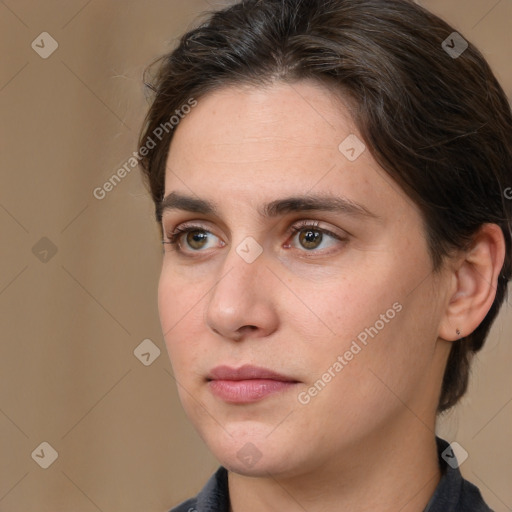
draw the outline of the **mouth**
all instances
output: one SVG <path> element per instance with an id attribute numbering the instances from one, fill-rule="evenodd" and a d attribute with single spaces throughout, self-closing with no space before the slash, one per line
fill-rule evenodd
<path id="1" fill-rule="evenodd" d="M 208 387 L 213 394 L 225 402 L 242 404 L 255 402 L 263 399 L 271 395 L 289 390 L 300 382 L 299 381 L 266 368 L 249 365 L 245 365 L 238 368 L 234 368 L 226 366 L 218 366 L 211 370 L 207 377 Z"/>

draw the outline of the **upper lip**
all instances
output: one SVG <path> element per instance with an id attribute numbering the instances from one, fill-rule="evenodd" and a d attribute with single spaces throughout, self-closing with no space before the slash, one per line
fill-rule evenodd
<path id="1" fill-rule="evenodd" d="M 259 367 L 251 365 L 244 365 L 237 368 L 221 365 L 212 369 L 207 376 L 207 380 L 230 380 L 235 381 L 257 379 L 269 379 L 278 381 L 293 382 L 298 382 L 294 379 L 263 367 Z"/>

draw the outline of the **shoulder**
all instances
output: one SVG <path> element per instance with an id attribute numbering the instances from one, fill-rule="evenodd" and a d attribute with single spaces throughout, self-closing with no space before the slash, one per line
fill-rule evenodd
<path id="1" fill-rule="evenodd" d="M 462 478 L 461 488 L 459 509 L 460 511 L 485 512 L 493 512 L 484 501 L 479 489 L 475 485 L 468 481 Z"/>
<path id="2" fill-rule="evenodd" d="M 473 484 L 463 478 L 459 466 L 456 455 L 451 445 L 446 441 L 438 437 L 436 438 L 438 449 L 439 462 L 442 473 L 442 477 L 431 499 L 424 512 L 493 512 L 486 504 L 478 488 Z"/>

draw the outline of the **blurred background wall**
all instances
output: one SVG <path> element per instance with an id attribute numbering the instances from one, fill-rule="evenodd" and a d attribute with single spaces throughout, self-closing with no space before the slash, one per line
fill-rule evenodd
<path id="1" fill-rule="evenodd" d="M 0 326 L 2 335 L 0 349 L 0 511 L 161 512 L 197 492 L 218 465 L 186 419 L 180 405 L 159 324 L 156 297 L 161 251 L 152 206 L 135 168 L 101 199 L 93 194 L 131 157 L 147 106 L 141 79 L 144 66 L 167 50 L 204 9 L 222 7 L 222 2 L 199 0 L 49 0 L 42 2 L 23 0 L 1 0 L 0 9 L 1 66 L 0 70 L 1 158 L 0 215 Z M 442 420 L 439 430 L 449 441 L 457 440 L 470 454 L 462 466 L 463 474 L 477 485 L 496 512 L 512 511 L 512 453 L 511 310 L 507 303 L 495 325 L 486 347 L 475 362 L 470 392 L 458 408 Z M 420 3 L 446 19 L 479 47 L 489 60 L 508 95 L 512 98 L 512 0 L 425 0 Z"/>

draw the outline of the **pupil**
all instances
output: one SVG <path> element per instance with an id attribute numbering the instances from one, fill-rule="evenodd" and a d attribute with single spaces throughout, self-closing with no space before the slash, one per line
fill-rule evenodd
<path id="1" fill-rule="evenodd" d="M 206 234 L 201 232 L 195 231 L 197 232 L 189 232 L 188 234 L 189 241 L 188 239 L 189 244 L 193 247 L 200 247 L 205 244 L 201 244 L 206 240 Z"/>
<path id="2" fill-rule="evenodd" d="M 305 241 L 306 245 L 310 245 L 315 246 L 315 242 L 317 242 L 321 241 L 322 235 L 320 232 L 316 232 L 313 230 L 309 230 L 304 232 L 303 241 Z"/>

